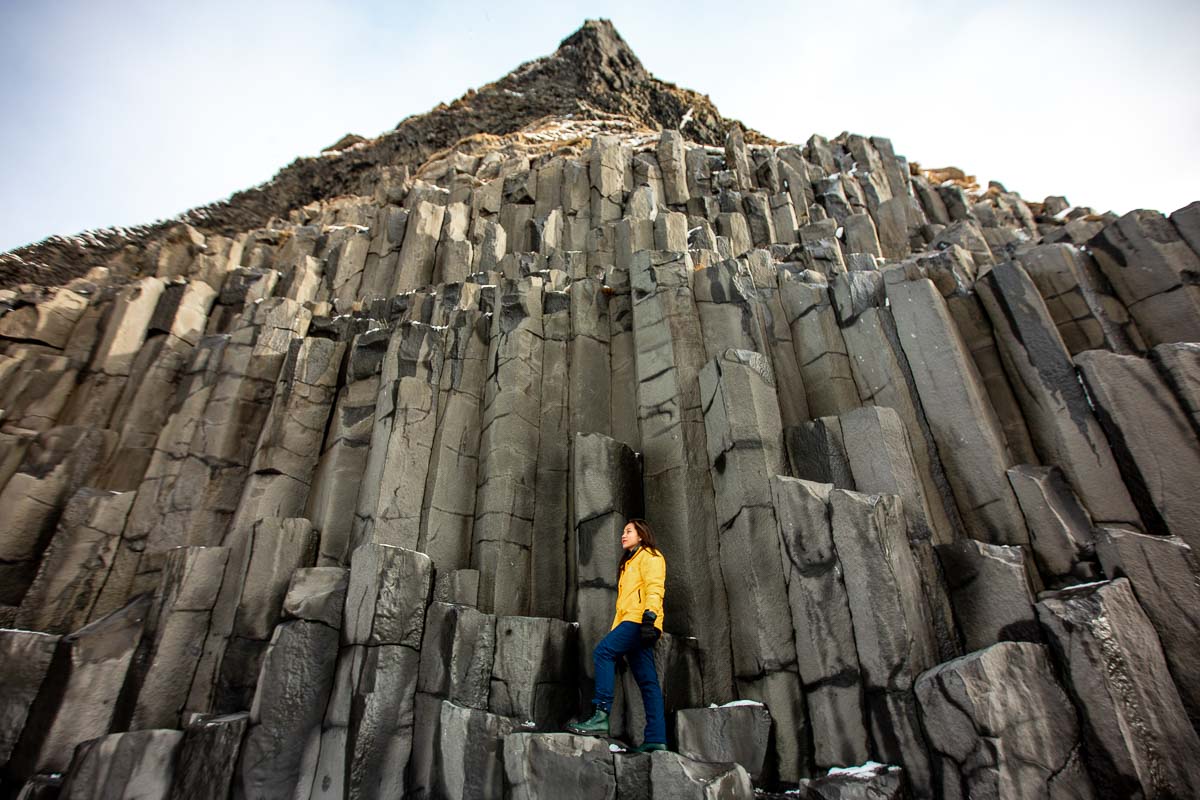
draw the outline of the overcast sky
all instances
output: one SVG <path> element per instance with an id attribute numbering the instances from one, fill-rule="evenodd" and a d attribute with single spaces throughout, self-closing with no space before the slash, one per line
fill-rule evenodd
<path id="1" fill-rule="evenodd" d="M 155 221 L 263 182 L 297 156 L 314 155 L 349 131 L 371 137 L 553 49 L 588 17 L 608 16 L 651 73 L 709 95 L 723 113 L 780 140 L 802 142 L 815 132 L 831 137 L 844 130 L 891 137 L 897 152 L 928 167 L 953 165 L 1035 200 L 1062 193 L 1073 203 L 1121 213 L 1137 207 L 1171 211 L 1200 197 L 1200 2 L 885 2 L 633 3 L 328 2 L 324 0 L 237 3 L 214 0 L 198 3 L 0 0 L 0 252 L 57 233 Z"/>

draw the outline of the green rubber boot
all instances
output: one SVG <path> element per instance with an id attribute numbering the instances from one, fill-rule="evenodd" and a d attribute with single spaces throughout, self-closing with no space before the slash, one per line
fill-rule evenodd
<path id="1" fill-rule="evenodd" d="M 569 732 L 585 735 L 607 737 L 609 734 L 609 714 L 597 705 L 592 716 L 592 717 L 584 722 L 574 723 L 566 727 Z"/>
<path id="2" fill-rule="evenodd" d="M 666 743 L 646 742 L 630 751 L 637 753 L 647 753 L 655 751 L 667 751 L 668 749 Z"/>

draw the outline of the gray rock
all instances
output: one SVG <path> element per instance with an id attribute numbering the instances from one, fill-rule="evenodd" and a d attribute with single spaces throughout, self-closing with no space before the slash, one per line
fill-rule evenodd
<path id="1" fill-rule="evenodd" d="M 535 485 L 539 436 L 542 372 L 542 279 L 534 277 L 517 281 L 505 280 L 498 288 L 498 308 L 493 314 L 488 357 L 488 371 L 481 410 L 482 418 L 471 566 L 480 572 L 479 609 L 489 613 L 525 613 L 529 602 L 529 560 L 536 501 L 531 488 Z"/>
<path id="2" fill-rule="evenodd" d="M 967 539 L 949 544 L 938 545 L 937 550 L 945 573 L 951 599 L 967 651 L 978 650 L 1001 641 L 1041 641 L 1033 607 L 1033 597 L 1027 579 L 1023 552 L 1020 548 L 988 544 Z"/>
<path id="3" fill-rule="evenodd" d="M 831 416 L 818 418 L 784 430 L 785 444 L 789 458 L 790 474 L 809 481 L 832 484 L 838 488 L 854 489 L 854 481 L 842 434 L 839 416 Z"/>
<path id="4" fill-rule="evenodd" d="M 121 533 L 134 499 L 134 492 L 116 493 L 84 488 L 72 495 L 64 510 L 56 531 L 41 559 L 37 574 L 21 602 L 15 621 L 16 627 L 60 634 L 74 632 L 92 619 L 92 612 L 107 580 L 121 542 Z"/>
<path id="5" fill-rule="evenodd" d="M 1017 254 L 1016 258 L 1036 285 L 1068 351 L 1072 356 L 1084 350 L 1102 348 L 1123 352 L 1129 347 L 1124 329 L 1129 325 L 1128 313 L 1121 302 L 1097 287 L 1098 269 L 1092 259 L 1077 247 L 1062 242 L 1036 246 Z"/>
<path id="6" fill-rule="evenodd" d="M 39 691 L 29 710 L 23 729 L 8 764 L 8 777 L 21 781 L 38 772 L 64 772 L 76 745 L 108 734 L 113 724 L 119 695 L 143 629 L 151 598 L 143 595 L 123 608 L 61 639 Z"/>
<path id="7" fill-rule="evenodd" d="M 61 350 L 66 346 L 75 325 L 87 308 L 88 302 L 85 297 L 66 288 L 48 290 L 44 295 L 18 298 L 18 303 L 12 310 L 0 317 L 0 337 L 20 341 L 37 341 Z"/>
<path id="8" fill-rule="evenodd" d="M 623 443 L 599 434 L 575 434 L 573 451 L 574 554 L 575 602 L 579 624 L 581 669 L 587 677 L 593 678 L 592 652 L 597 642 L 611 630 L 617 596 L 618 564 L 621 554 L 620 536 L 627 519 L 642 515 L 641 478 L 635 453 Z"/>
<path id="9" fill-rule="evenodd" d="M 322 623 L 294 620 L 278 625 L 264 656 L 250 713 L 249 728 L 242 749 L 238 777 L 241 792 L 250 797 L 290 798 L 296 786 L 305 744 L 311 732 L 320 729 L 324 706 L 333 684 L 338 632 Z"/>
<path id="10" fill-rule="evenodd" d="M 578 627 L 574 624 L 547 618 L 501 616 L 496 618 L 496 641 L 488 703 L 488 708 L 492 713 L 534 723 L 538 730 L 560 730 L 577 710 L 580 700 L 574 677 L 578 658 Z"/>
<path id="11" fill-rule="evenodd" d="M 356 549 L 352 559 L 342 632 L 342 644 L 369 645 L 402 645 L 414 650 L 419 649 L 423 636 L 425 611 L 432 587 L 432 565 L 428 556 L 417 552 L 379 544 L 368 544 Z"/>
<path id="12" fill-rule="evenodd" d="M 511 720 L 476 709 L 465 708 L 444 700 L 440 707 L 440 729 L 438 741 L 439 781 L 435 791 L 441 791 L 448 800 L 463 800 L 503 796 L 505 775 L 504 748 L 505 741 L 515 728 Z"/>
<path id="13" fill-rule="evenodd" d="M 1188 243 L 1192 250 L 1200 254 L 1200 201 L 1195 201 L 1171 213 L 1169 218 L 1183 239 Z"/>
<path id="14" fill-rule="evenodd" d="M 249 713 L 241 712 L 222 716 L 203 716 L 189 723 L 184 729 L 168 797 L 180 800 L 223 800 L 228 797 L 244 735 L 249 722 Z"/>
<path id="15" fill-rule="evenodd" d="M 1090 797 L 1094 796 L 1085 767 L 1075 709 L 1056 679 L 1046 648 L 1037 644 L 1004 642 L 941 665 L 921 675 L 915 687 L 930 745 L 940 764 L 941 796 L 948 798 L 995 796 Z"/>
<path id="16" fill-rule="evenodd" d="M 175 763 L 183 734 L 174 730 L 146 730 L 126 733 L 117 733 L 83 743 L 76 750 L 59 796 L 65 800 L 122 800 L 128 799 L 165 800 L 170 796 Z"/>
<path id="17" fill-rule="evenodd" d="M 830 494 L 831 525 L 834 545 L 842 567 L 868 706 L 867 716 L 874 750 L 889 762 L 903 765 L 918 796 L 930 796 L 932 778 L 911 692 L 916 676 L 937 662 L 935 638 L 917 570 L 911 558 L 897 497 L 889 495 L 866 495 L 834 489 Z"/>
<path id="18" fill-rule="evenodd" d="M 1028 534 L 1017 503 L 1005 475 L 1010 459 L 997 417 L 982 389 L 980 378 L 956 330 L 943 301 L 930 281 L 924 280 L 889 285 L 888 295 L 900 340 L 929 425 L 967 531 L 972 538 L 999 544 L 1027 544 Z"/>
<path id="19" fill-rule="evenodd" d="M 1008 261 L 998 264 L 975 285 L 995 328 L 997 343 L 1036 448 L 1043 461 L 1059 465 L 1095 520 L 1102 522 L 1136 522 L 1138 516 L 1073 367 L 1071 358 L 1032 280 L 1017 263 Z"/>
<path id="20" fill-rule="evenodd" d="M 976 292 L 969 293 L 957 291 L 945 297 L 947 307 L 970 354 L 1001 425 L 1012 458 L 1027 463 L 1034 463 L 1038 461 L 1027 423 L 1012 387 L 999 350 L 993 326 Z"/>
<path id="21" fill-rule="evenodd" d="M 1103 351 L 1089 351 L 1076 357 L 1076 362 L 1130 484 L 1136 500 L 1140 502 L 1143 520 L 1156 532 L 1165 529 L 1200 547 L 1200 499 L 1179 476 L 1195 474 L 1200 468 L 1200 446 L 1193 434 L 1189 417 L 1179 405 L 1150 362 L 1136 356 L 1124 356 Z"/>
<path id="22" fill-rule="evenodd" d="M 643 455 L 643 484 L 648 518 L 664 551 L 671 556 L 665 595 L 671 599 L 668 615 L 670 631 L 693 635 L 700 640 L 708 701 L 730 700 L 733 685 L 729 652 L 729 614 L 719 572 L 716 514 L 706 446 L 699 446 L 705 435 L 698 377 L 705 359 L 701 330 L 690 282 L 692 266 L 687 255 L 651 252 L 640 253 L 630 274 L 633 303 L 633 338 L 637 417 L 640 424 L 640 444 Z M 613 337 L 613 360 L 617 363 L 618 343 Z M 614 420 L 619 407 L 614 401 Z"/>
<path id="23" fill-rule="evenodd" d="M 359 494 L 354 541 L 358 544 L 373 542 L 407 548 L 417 548 L 419 539 L 424 493 L 436 430 L 438 390 L 444 356 L 443 336 L 439 329 L 419 322 L 403 322 L 393 330 L 382 368 L 370 453 L 363 477 L 364 485 Z"/>
<path id="24" fill-rule="evenodd" d="M 1200 728 L 1200 678 L 1196 670 L 1196 656 L 1200 651 L 1200 567 L 1191 548 L 1178 538 L 1150 536 L 1133 530 L 1105 527 L 1097 531 L 1096 554 L 1107 576 L 1128 578 L 1140 605 L 1156 629 L 1167 664 L 1194 727 Z"/>
<path id="25" fill-rule="evenodd" d="M 462 569 L 438 573 L 435 579 L 433 601 L 461 605 L 476 606 L 478 596 L 478 570 Z"/>
<path id="26" fill-rule="evenodd" d="M 1164 373 L 1180 404 L 1190 417 L 1194 428 L 1200 437 L 1200 344 L 1192 343 L 1175 343 L 1155 347 L 1152 353 L 1154 359 L 1160 370 Z"/>
<path id="27" fill-rule="evenodd" d="M 349 570 L 341 567 L 313 567 L 294 569 L 282 606 L 283 614 L 288 617 L 323 623 L 334 628 L 341 628 L 346 594 L 349 582 Z"/>
<path id="28" fill-rule="evenodd" d="M 605 741 L 598 738 L 577 736 L 568 734 L 530 733 L 513 733 L 504 737 L 503 756 L 508 795 L 514 800 L 534 800 L 547 797 L 575 797 L 585 800 L 596 798 L 611 800 L 616 797 L 616 779 L 613 758 Z"/>
<path id="29" fill-rule="evenodd" d="M 394 295 L 422 288 L 431 282 L 436 258 L 436 247 L 441 234 L 446 207 L 421 200 L 410 208 L 391 292 Z"/>
<path id="30" fill-rule="evenodd" d="M 1103 273 L 1127 308 L 1150 347 L 1163 343 L 1200 340 L 1200 290 L 1192 284 L 1188 276 L 1200 271 L 1200 258 L 1165 217 L 1155 211 L 1135 210 L 1128 213 L 1106 227 L 1088 243 Z"/>
<path id="31" fill-rule="evenodd" d="M 774 475 L 771 482 L 785 562 L 785 572 L 799 668 L 804 687 L 812 733 L 815 766 L 822 768 L 860 762 L 868 756 L 862 683 L 847 592 L 833 542 L 828 509 L 830 486 Z"/>
<path id="32" fill-rule="evenodd" d="M 684 800 L 690 798 L 749 800 L 754 797 L 754 790 L 749 775 L 740 764 L 712 764 L 695 761 L 679 754 L 659 751 L 651 754 L 650 784 L 652 800 Z"/>
<path id="33" fill-rule="evenodd" d="M 939 660 L 948 660 L 961 654 L 959 635 L 943 575 L 933 549 L 934 544 L 952 542 L 956 532 L 947 527 L 935 528 L 935 523 L 943 518 L 934 515 L 923 485 L 919 478 L 906 431 L 899 416 L 893 409 L 873 406 L 855 410 L 841 416 L 841 428 L 856 490 L 867 494 L 898 494 L 906 523 L 910 550 L 921 581 L 922 590 L 936 635 Z"/>
<path id="34" fill-rule="evenodd" d="M 662 130 L 656 151 L 658 163 L 661 170 L 664 189 L 664 199 L 667 204 L 678 205 L 687 203 L 689 196 L 683 136 L 676 130 Z"/>
<path id="35" fill-rule="evenodd" d="M 862 765 L 832 770 L 827 776 L 809 780 L 802 780 L 797 788 L 796 793 L 801 800 L 901 800 L 908 796 L 903 771 L 900 767 L 868 762 Z"/>
<path id="36" fill-rule="evenodd" d="M 1043 579 L 1052 584 L 1070 574 L 1080 560 L 1091 557 L 1093 541 L 1090 517 L 1057 468 L 1017 464 L 1006 472 L 1019 502 L 1030 533 L 1030 548 Z"/>
<path id="37" fill-rule="evenodd" d="M 814 417 L 838 414 L 859 406 L 859 395 L 852 376 L 850 362 L 833 307 L 826 280 L 813 272 L 797 274 L 784 270 L 779 275 L 782 305 L 791 329 L 795 358 L 806 390 L 809 414 Z"/>
<path id="38" fill-rule="evenodd" d="M 430 605 L 426 617 L 417 690 L 447 699 L 459 705 L 471 708 L 486 709 L 495 650 L 495 618 L 468 607 L 435 602 Z"/>
<path id="39" fill-rule="evenodd" d="M 125 692 L 137 695 L 130 724 L 130 729 L 179 727 L 211 620 L 211 612 L 217 600 L 228 558 L 228 548 L 175 548 L 167 553 L 134 672 L 134 679 L 127 680 Z"/>
<path id="40" fill-rule="evenodd" d="M 760 778 L 768 750 L 768 738 L 771 727 L 771 717 L 766 708 L 758 703 L 710 708 L 680 710 L 676 716 L 676 734 L 679 754 L 694 760 L 712 763 L 737 763 L 746 770 L 753 782 Z"/>
<path id="41" fill-rule="evenodd" d="M 790 612 L 770 487 L 770 478 L 785 472 L 786 462 L 782 444 L 782 428 L 769 369 L 760 354 L 742 350 L 729 350 L 706 365 L 699 378 L 720 535 L 720 568 L 732 619 L 741 621 L 731 629 L 734 677 L 739 696 L 766 703 L 776 724 L 770 771 L 784 781 L 793 781 L 806 771 L 807 734 Z"/>
<path id="42" fill-rule="evenodd" d="M 1165 662 L 1159 640 L 1125 578 L 1044 594 L 1037 605 L 1037 615 L 1064 674 L 1066 686 L 1076 706 L 1087 711 L 1082 717 L 1088 768 L 1095 783 L 1112 796 L 1194 796 L 1200 789 L 1200 740 L 1191 726 Z"/>
<path id="43" fill-rule="evenodd" d="M 360 480 L 366 465 L 372 433 L 379 381 L 378 372 L 388 340 L 387 329 L 380 328 L 355 336 L 350 347 L 345 382 L 339 390 L 319 460 L 314 471 L 304 514 L 320 533 L 319 564 L 323 566 L 342 566 L 349 561 L 351 534 Z"/>
<path id="44" fill-rule="evenodd" d="M 0 764 L 7 763 L 21 735 L 30 709 L 46 676 L 59 641 L 59 636 L 32 631 L 8 630 L 0 629 L 0 670 L 5 676 L 5 690 L 0 701 Z"/>
<path id="45" fill-rule="evenodd" d="M 90 479 L 95 470 L 103 464 L 116 441 L 113 432 L 76 427 L 59 427 L 42 433 L 29 445 L 21 465 L 0 491 L 0 508 L 4 508 L 6 533 L 0 543 L 0 603 L 18 605 L 36 576 L 39 560 L 57 525 L 67 500 Z M 89 514 L 83 512 L 81 517 L 72 526 L 83 524 Z"/>
<path id="46" fill-rule="evenodd" d="M 451 313 L 444 334 L 444 358 L 437 400 L 437 427 L 432 444 L 425 487 L 419 538 L 416 549 L 429 554 L 440 574 L 469 567 L 472 523 L 478 474 L 480 433 L 480 405 L 483 399 L 487 349 L 487 319 L 479 310 L 467 309 Z M 470 602 L 477 603 L 478 573 Z"/>
<path id="47" fill-rule="evenodd" d="M 848 253 L 867 253 L 879 258 L 883 257 L 879 240 L 874 223 L 869 215 L 865 213 L 856 213 L 848 216 L 844 221 L 845 233 L 845 246 Z"/>

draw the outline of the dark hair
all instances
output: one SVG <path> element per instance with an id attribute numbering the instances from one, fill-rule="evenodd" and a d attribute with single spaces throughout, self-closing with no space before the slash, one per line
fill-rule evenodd
<path id="1" fill-rule="evenodd" d="M 640 538 L 640 547 L 644 547 L 657 555 L 661 555 L 658 549 L 653 531 L 650 525 L 645 519 L 639 518 L 629 518 L 626 523 L 633 525 Z M 626 562 L 631 554 L 629 550 L 622 553 L 619 565 L 619 572 L 623 570 Z"/>

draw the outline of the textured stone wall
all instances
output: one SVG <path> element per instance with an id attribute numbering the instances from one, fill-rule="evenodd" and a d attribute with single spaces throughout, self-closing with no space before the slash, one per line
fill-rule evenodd
<path id="1" fill-rule="evenodd" d="M 1196 203 L 1168 217 L 1141 210 L 1121 217 L 929 183 L 886 140 L 846 134 L 800 146 L 749 145 L 737 127 L 720 148 L 697 143 L 686 128 L 649 135 L 613 119 L 542 124 L 542 142 L 500 141 L 443 153 L 370 196 L 338 196 L 291 209 L 270 224 L 226 239 L 180 224 L 157 253 L 157 274 L 126 281 L 101 269 L 61 286 L 19 286 L 0 295 L 0 756 L 5 790 L 141 797 L 747 797 L 756 785 L 820 791 L 818 779 L 828 768 L 883 764 L 819 780 L 918 797 L 1191 796 L 1200 793 L 1200 301 Z M 606 743 L 555 733 L 585 711 L 593 680 L 590 652 L 610 623 L 621 527 L 629 516 L 646 516 L 668 562 L 664 638 L 656 650 L 673 744 L 681 754 L 613 755 Z M 641 742 L 642 706 L 630 676 L 620 678 L 613 733 Z"/>

